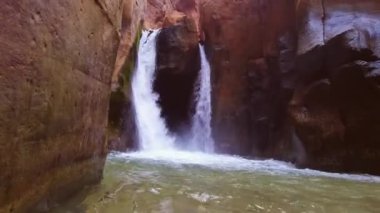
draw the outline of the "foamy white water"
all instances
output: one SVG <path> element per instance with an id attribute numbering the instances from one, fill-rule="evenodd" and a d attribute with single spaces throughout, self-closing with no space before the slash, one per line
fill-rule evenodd
<path id="1" fill-rule="evenodd" d="M 170 150 L 172 151 L 147 151 L 135 153 L 112 153 L 107 160 L 102 184 L 86 191 L 85 200 L 82 194 L 69 203 L 68 208 L 59 209 L 56 213 L 67 212 L 102 212 L 106 213 L 143 212 L 273 212 L 380 212 L 380 178 L 372 176 L 329 173 L 311 170 L 295 169 L 292 164 L 271 160 L 259 161 L 230 156 L 201 153 L 195 153 Z"/>
<path id="2" fill-rule="evenodd" d="M 138 133 L 139 144 L 141 150 L 157 150 L 174 149 L 174 138 L 169 135 L 169 132 L 161 115 L 161 110 L 157 103 L 159 97 L 153 90 L 153 83 L 155 74 L 156 60 L 156 38 L 160 31 L 161 30 L 155 30 L 151 31 L 143 31 L 139 46 L 137 64 L 132 81 L 132 90 L 136 124 Z"/>
<path id="3" fill-rule="evenodd" d="M 177 167 L 183 165 L 191 165 L 205 167 L 212 169 L 230 171 L 245 171 L 250 173 L 261 172 L 275 175 L 321 177 L 333 178 L 367 182 L 373 182 L 380 183 L 380 177 L 378 176 L 354 174 L 332 173 L 308 169 L 299 169 L 290 163 L 274 160 L 253 160 L 235 156 L 215 154 L 211 154 L 199 152 L 193 152 L 169 150 L 169 151 L 161 150 L 163 151 L 148 151 L 128 153 L 115 153 L 110 156 L 111 159 L 119 159 L 128 161 L 135 160 L 149 163 L 160 164 Z"/>
<path id="4" fill-rule="evenodd" d="M 211 125 L 211 118 L 212 114 L 211 103 L 211 71 L 210 66 L 205 53 L 204 46 L 200 45 L 199 44 L 199 48 L 201 60 L 201 69 L 197 81 L 197 85 L 195 91 L 195 98 L 196 104 L 195 113 L 192 120 L 192 138 L 190 146 L 192 150 L 193 149 L 210 153 L 214 152 L 214 142 L 212 138 Z"/>

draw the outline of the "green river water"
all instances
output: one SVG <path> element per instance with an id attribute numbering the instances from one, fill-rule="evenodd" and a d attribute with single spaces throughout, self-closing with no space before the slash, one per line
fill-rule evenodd
<path id="1" fill-rule="evenodd" d="M 181 213 L 204 212 L 216 213 L 233 212 L 350 212 L 380 212 L 380 177 L 357 175 L 334 174 L 310 170 L 300 170 L 287 163 L 270 160 L 262 161 L 249 160 L 237 157 L 183 152 L 161 152 L 148 153 L 114 153 L 109 156 L 104 171 L 104 177 L 101 184 L 85 190 L 79 195 L 53 212 L 68 212 L 130 213 L 166 213 L 177 212 Z"/>

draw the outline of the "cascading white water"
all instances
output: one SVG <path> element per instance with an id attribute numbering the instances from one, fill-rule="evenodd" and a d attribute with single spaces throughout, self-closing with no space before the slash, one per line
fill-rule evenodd
<path id="1" fill-rule="evenodd" d="M 208 152 L 210 153 L 214 152 L 214 142 L 212 138 L 211 131 L 211 118 L 212 114 L 211 107 L 211 82 L 210 78 L 211 72 L 210 66 L 205 53 L 204 46 L 200 45 L 199 44 L 199 48 L 201 60 L 201 68 L 200 73 L 198 77 L 197 84 L 195 91 L 195 98 L 196 104 L 195 113 L 192 120 L 192 134 L 191 149 Z"/>
<path id="2" fill-rule="evenodd" d="M 161 110 L 157 102 L 158 98 L 158 94 L 154 93 L 153 88 L 153 83 L 155 74 L 156 58 L 156 38 L 161 30 L 155 30 L 151 31 L 143 31 L 139 46 L 137 64 L 132 81 L 132 89 L 134 109 L 140 149 L 144 151 L 152 151 L 175 150 L 174 144 L 175 138 L 170 135 L 163 118 L 161 116 Z M 194 95 L 196 104 L 195 113 L 192 119 L 192 126 L 191 128 L 192 138 L 190 142 L 190 150 L 202 151 L 210 153 L 214 152 L 214 142 L 211 135 L 211 93 L 210 66 L 206 57 L 205 51 L 203 46 L 199 45 L 201 61 L 201 69 L 197 80 L 197 84 Z"/>
<path id="3" fill-rule="evenodd" d="M 156 63 L 156 38 L 160 31 L 161 30 L 155 30 L 151 31 L 143 31 L 139 46 L 137 64 L 132 81 L 132 90 L 135 113 L 135 118 L 137 127 L 140 150 L 149 150 L 149 151 L 174 149 L 174 138 L 169 135 L 169 132 L 161 115 L 161 110 L 157 103 L 158 95 L 153 90 L 153 85 Z"/>

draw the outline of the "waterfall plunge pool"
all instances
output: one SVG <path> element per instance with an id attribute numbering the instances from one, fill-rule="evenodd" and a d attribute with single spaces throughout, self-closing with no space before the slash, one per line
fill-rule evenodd
<path id="1" fill-rule="evenodd" d="M 100 184 L 86 189 L 63 206 L 59 206 L 54 212 L 94 212 L 111 213 L 140 212 L 144 213 L 153 212 L 162 213 L 181 212 L 279 212 L 380 212 L 380 177 L 361 175 L 354 175 L 329 173 L 305 169 L 296 169 L 290 164 L 283 162 L 271 160 L 259 161 L 230 156 L 176 151 L 157 151 L 153 152 L 121 153 L 113 153 L 108 157 L 104 172 L 104 178 Z"/>

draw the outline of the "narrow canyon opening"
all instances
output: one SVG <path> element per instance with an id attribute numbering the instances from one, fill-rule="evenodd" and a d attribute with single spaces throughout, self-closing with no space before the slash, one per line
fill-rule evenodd
<path id="1" fill-rule="evenodd" d="M 174 0 L 102 0 L 60 1 L 3 0 L 0 10 L 0 171 L 0 212 L 102 212 L 106 213 L 141 212 L 380 212 L 380 142 L 380 4 L 379 0 Z"/>

